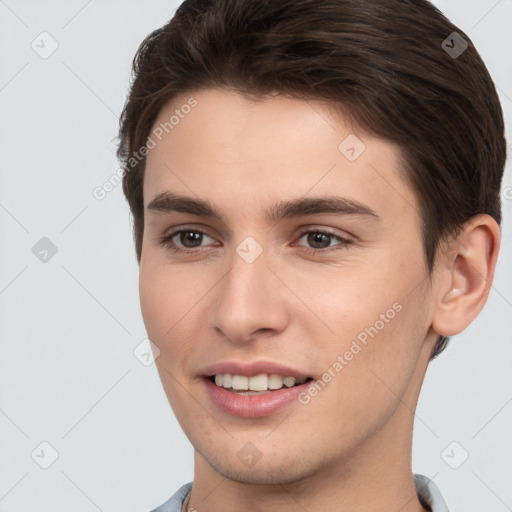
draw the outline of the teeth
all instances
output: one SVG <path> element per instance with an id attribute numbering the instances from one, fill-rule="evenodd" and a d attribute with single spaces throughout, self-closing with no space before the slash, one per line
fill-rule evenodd
<path id="1" fill-rule="evenodd" d="M 232 380 L 232 385 L 231 387 L 235 390 L 248 390 L 249 388 L 249 378 L 246 376 L 233 375 Z"/>
<path id="2" fill-rule="evenodd" d="M 278 389 L 282 388 L 283 384 L 283 379 L 284 378 L 279 375 L 273 374 L 269 376 L 269 381 L 268 385 L 269 389 Z"/>
<path id="3" fill-rule="evenodd" d="M 299 384 L 303 383 L 306 379 L 298 381 L 295 377 L 289 376 L 283 376 L 276 374 L 262 374 L 250 377 L 240 375 L 222 374 L 217 374 L 215 377 L 215 383 L 217 386 L 240 391 L 263 391 L 280 389 L 284 386 L 289 388 L 298 383 Z"/>
<path id="4" fill-rule="evenodd" d="M 223 378 L 222 386 L 226 388 L 231 388 L 232 384 L 232 375 L 228 374 L 225 374 L 220 376 L 224 377 Z"/>
<path id="5" fill-rule="evenodd" d="M 291 387 L 295 385 L 296 381 L 297 380 L 293 377 L 285 377 L 283 380 L 284 385 L 288 387 Z"/>
<path id="6" fill-rule="evenodd" d="M 257 376 L 251 377 L 249 379 L 249 389 L 253 391 L 264 391 L 268 389 L 268 377 L 266 374 L 262 374 Z"/>

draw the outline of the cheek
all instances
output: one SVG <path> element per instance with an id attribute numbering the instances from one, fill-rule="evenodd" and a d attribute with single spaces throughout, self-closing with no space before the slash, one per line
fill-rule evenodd
<path id="1" fill-rule="evenodd" d="M 324 417 L 322 429 L 327 436 L 363 439 L 380 429 L 405 402 L 411 411 L 415 406 L 406 397 L 417 362 L 422 338 L 421 327 L 416 320 L 417 310 L 408 303 L 402 303 L 403 309 L 395 314 L 385 326 L 375 322 L 373 311 L 365 310 L 368 321 L 364 323 L 362 314 L 356 319 L 344 316 L 338 330 L 342 334 L 318 344 L 318 352 L 322 344 L 322 362 L 319 366 L 320 372 L 324 372 L 309 396 L 303 397 L 309 428 L 318 428 L 315 418 Z M 347 330 L 357 334 L 344 336 L 343 329 L 349 323 Z"/>
<path id="2" fill-rule="evenodd" d="M 165 325 L 168 329 L 172 324 L 174 307 L 172 307 L 175 300 L 174 294 L 169 292 L 164 280 L 157 277 L 161 274 L 154 269 L 141 267 L 139 282 L 139 294 L 142 316 L 149 336 L 152 341 L 157 342 L 165 331 Z"/>
<path id="3" fill-rule="evenodd" d="M 309 339 L 314 346 L 313 350 L 319 355 L 317 367 L 320 372 L 327 372 L 325 380 L 338 381 L 331 388 L 339 389 L 339 403 L 352 401 L 347 393 L 357 396 L 360 403 L 393 398 L 392 390 L 399 394 L 404 391 L 418 358 L 422 343 L 428 330 L 429 293 L 424 278 L 424 269 L 412 259 L 408 264 L 405 260 L 399 261 L 391 255 L 387 258 L 382 258 L 377 264 L 353 272 L 351 268 L 338 268 L 322 276 L 303 274 L 295 291 L 315 313 L 317 318 L 306 322 L 298 318 L 303 330 L 309 330 Z"/>
<path id="4" fill-rule="evenodd" d="M 183 366 L 183 362 L 194 351 L 199 335 L 197 330 L 203 328 L 204 310 L 208 303 L 208 293 L 218 280 L 218 275 L 206 269 L 193 269 L 188 265 L 179 266 L 166 263 L 145 261 L 140 267 L 139 286 L 139 295 L 142 315 L 148 336 L 160 349 L 162 363 L 169 367 Z"/>
<path id="5" fill-rule="evenodd" d="M 186 276 L 176 267 L 172 268 L 148 263 L 141 266 L 139 280 L 139 295 L 143 319 L 150 339 L 160 347 L 169 345 L 166 340 L 172 339 L 173 335 L 184 323 L 179 319 L 184 318 L 193 301 L 193 290 L 188 279 L 188 287 Z"/>
<path id="6" fill-rule="evenodd" d="M 362 342 L 378 336 L 397 324 L 400 318 L 407 287 L 406 278 L 397 279 L 393 266 L 386 270 L 386 265 L 363 265 L 358 262 L 354 264 L 300 273 L 300 277 L 289 275 L 288 279 L 294 282 L 294 292 L 310 309 L 315 315 L 316 336 L 312 335 L 312 340 L 319 340 L 325 350 L 326 342 L 334 344 L 332 349 L 342 349 L 354 339 L 358 339 Z M 296 317 L 295 321 L 302 323 L 301 317 Z"/>

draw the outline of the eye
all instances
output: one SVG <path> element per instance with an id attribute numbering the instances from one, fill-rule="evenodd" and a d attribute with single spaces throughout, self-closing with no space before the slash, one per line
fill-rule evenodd
<path id="1" fill-rule="evenodd" d="M 195 228 L 193 229 L 181 229 L 165 235 L 159 239 L 159 244 L 174 252 L 186 252 L 201 247 L 201 243 L 204 239 L 204 237 L 208 238 L 213 241 L 213 239 L 200 229 Z"/>
<path id="2" fill-rule="evenodd" d="M 348 239 L 327 231 L 319 230 L 308 230 L 301 232 L 299 240 L 306 238 L 307 243 L 313 246 L 313 249 L 305 247 L 306 252 L 315 254 L 320 252 L 334 249 L 335 250 L 344 249 L 353 242 Z M 339 243 L 331 245 L 332 239 L 338 240 Z"/>
<path id="3" fill-rule="evenodd" d="M 204 246 L 202 244 L 206 238 L 214 242 L 213 238 L 208 235 L 205 231 L 197 228 L 190 228 L 177 230 L 163 236 L 159 240 L 160 245 L 173 252 L 181 253 L 194 252 Z M 306 253 L 317 254 L 321 252 L 329 252 L 333 250 L 345 249 L 353 241 L 325 230 L 310 230 L 312 229 L 301 232 L 299 240 L 305 238 L 307 243 L 313 247 L 311 248 L 299 244 Z M 332 245 L 333 240 L 339 242 Z"/>

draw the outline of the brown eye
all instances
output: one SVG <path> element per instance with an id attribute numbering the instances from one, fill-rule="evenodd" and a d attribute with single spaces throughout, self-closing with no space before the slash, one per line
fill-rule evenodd
<path id="1" fill-rule="evenodd" d="M 201 242 L 204 235 L 201 233 L 194 231 L 182 231 L 178 234 L 180 243 L 184 245 L 185 247 L 190 248 L 197 247 Z"/>
<path id="2" fill-rule="evenodd" d="M 329 247 L 332 236 L 324 233 L 318 232 L 311 232 L 307 234 L 307 241 L 312 247 L 317 249 Z"/>
<path id="3" fill-rule="evenodd" d="M 332 249 L 337 249 L 346 248 L 352 241 L 330 232 L 317 230 L 309 230 L 301 233 L 300 239 L 305 238 L 310 247 L 311 248 L 305 247 L 306 251 L 314 253 Z M 331 245 L 333 239 L 339 242 Z"/>
<path id="4" fill-rule="evenodd" d="M 204 241 L 205 237 L 213 241 L 214 240 L 203 231 L 198 229 L 181 229 L 173 232 L 160 238 L 159 244 L 174 252 L 183 252 L 192 251 L 203 246 L 200 244 Z"/>

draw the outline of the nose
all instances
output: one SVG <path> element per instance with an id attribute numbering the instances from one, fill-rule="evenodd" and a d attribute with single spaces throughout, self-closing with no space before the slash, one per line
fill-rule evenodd
<path id="1" fill-rule="evenodd" d="M 214 315 L 214 328 L 232 343 L 238 344 L 248 342 L 259 337 L 267 337 L 285 330 L 288 320 L 285 287 L 269 267 L 270 261 L 265 250 L 253 262 L 248 262 L 234 250 L 229 263 L 228 272 L 216 288 Z"/>

